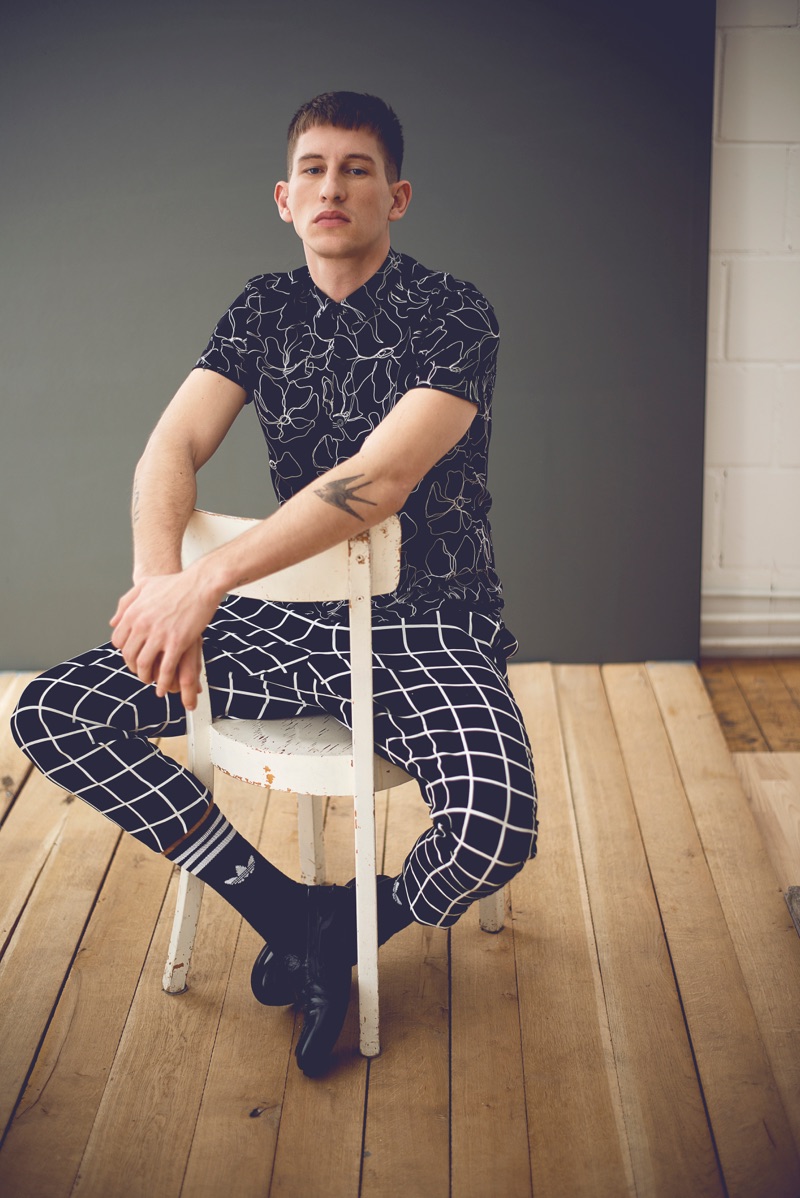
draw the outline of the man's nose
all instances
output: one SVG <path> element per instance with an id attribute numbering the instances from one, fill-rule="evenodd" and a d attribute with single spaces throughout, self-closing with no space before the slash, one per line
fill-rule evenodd
<path id="1" fill-rule="evenodd" d="M 321 199 L 328 201 L 341 201 L 344 197 L 344 183 L 342 177 L 337 173 L 330 172 L 323 177 L 321 191 Z"/>

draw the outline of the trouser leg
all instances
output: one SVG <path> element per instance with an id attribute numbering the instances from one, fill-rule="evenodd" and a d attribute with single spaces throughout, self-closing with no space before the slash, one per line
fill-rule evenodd
<path id="1" fill-rule="evenodd" d="M 77 795 L 156 852 L 164 852 L 203 818 L 211 801 L 209 791 L 192 774 L 153 745 L 149 738 L 180 735 L 186 730 L 185 712 L 178 695 L 157 696 L 154 687 L 144 685 L 128 670 L 119 651 L 108 643 L 42 674 L 27 686 L 12 718 L 12 732 L 19 746 L 43 773 L 60 787 Z"/>
<path id="2" fill-rule="evenodd" d="M 376 673 L 375 678 L 376 738 L 383 751 L 417 779 L 432 815 L 432 826 L 416 842 L 403 865 L 402 882 L 415 921 L 450 928 L 471 903 L 503 887 L 536 852 L 537 800 L 530 746 L 522 718 L 507 684 L 504 666 L 492 653 L 490 621 L 474 618 L 472 628 L 446 624 L 434 617 L 427 623 L 375 630 Z"/>
<path id="3" fill-rule="evenodd" d="M 507 636 L 501 624 L 480 615 L 464 615 L 462 623 L 451 623 L 434 613 L 413 621 L 385 618 L 374 621 L 373 633 L 375 736 L 377 749 L 417 779 L 432 815 L 432 825 L 413 846 L 405 862 L 397 893 L 419 923 L 450 927 L 471 903 L 502 888 L 536 852 L 537 799 L 530 745 L 521 715 L 509 689 L 500 648 Z M 346 626 L 329 627 L 310 620 L 301 640 L 309 654 L 306 668 L 296 670 L 300 695 L 350 726 L 351 712 L 348 632 Z M 288 620 L 285 632 L 301 639 Z"/>
<path id="4" fill-rule="evenodd" d="M 478 614 L 464 614 L 456 623 L 434 613 L 410 621 L 384 616 L 373 620 L 373 677 L 376 748 L 416 777 L 432 815 L 432 825 L 413 846 L 404 865 L 400 886 L 417 922 L 450 927 L 471 903 L 502 888 L 536 853 L 537 798 L 530 744 L 520 712 L 508 686 L 502 648 L 511 639 L 501 623 Z M 349 726 L 351 719 L 348 627 L 288 614 L 272 635 L 284 637 L 295 655 L 290 677 L 298 699 L 320 707 Z"/>
<path id="5" fill-rule="evenodd" d="M 435 615 L 414 623 L 380 624 L 375 627 L 375 733 L 379 749 L 418 779 L 432 816 L 432 827 L 415 843 L 404 864 L 402 888 L 416 921 L 448 928 L 473 901 L 501 888 L 536 851 L 536 793 L 527 734 L 493 649 L 497 625 L 479 616 L 463 626 L 447 623 Z M 186 725 L 178 696 L 161 698 L 133 678 L 112 646 L 104 646 L 37 679 L 23 696 L 14 719 L 15 736 L 28 754 L 54 781 L 80 795 L 156 851 L 164 851 L 186 836 L 205 837 L 209 794 L 196 778 L 152 746 L 146 737 L 181 733 Z M 209 631 L 206 659 L 213 713 L 246 719 L 299 713 L 310 707 L 325 709 L 347 724 L 350 720 L 349 648 L 347 630 L 267 605 L 238 600 L 219 613 Z M 190 840 L 173 851 L 178 857 L 194 844 Z"/>
<path id="6" fill-rule="evenodd" d="M 302 941 L 304 931 L 303 888 L 269 863 L 213 804 L 209 791 L 193 774 L 151 743 L 149 737 L 181 735 L 186 729 L 185 712 L 178 695 L 157 696 L 153 686 L 142 684 L 127 668 L 119 652 L 108 643 L 42 674 L 25 689 L 11 722 L 16 742 L 46 776 L 63 788 L 74 793 L 156 852 L 164 853 L 214 888 L 272 943 Z M 240 715 L 268 709 L 263 686 L 245 674 L 239 682 L 232 667 L 209 675 L 212 709 L 241 707 Z"/>
<path id="7" fill-rule="evenodd" d="M 167 851 L 190 832 L 207 813 L 211 797 L 206 787 L 189 771 L 153 745 L 150 738 L 181 735 L 186 731 L 186 714 L 179 696 L 170 693 L 159 699 L 153 686 L 143 684 L 128 670 L 120 652 L 108 643 L 42 673 L 26 687 L 10 723 L 17 743 L 42 772 L 61 787 L 77 795 L 157 852 Z M 308 654 L 279 632 L 286 617 L 276 606 L 228 599 L 218 610 L 203 639 L 212 716 L 245 719 L 285 717 L 301 714 L 308 702 L 298 694 L 297 667 Z M 255 611 L 266 611 L 271 619 L 244 618 Z M 302 622 L 292 630 L 297 636 L 305 626 Z"/>
<path id="8" fill-rule="evenodd" d="M 419 838 L 406 859 L 398 894 L 410 905 L 415 921 L 449 928 L 472 902 L 503 887 L 536 852 L 536 792 L 530 746 L 522 718 L 508 687 L 501 647 L 508 635 L 501 624 L 476 614 L 453 624 L 435 613 L 413 621 L 376 618 L 373 629 L 375 734 L 377 750 L 404 767 L 419 782 L 432 816 L 432 827 Z M 230 634 L 239 661 L 254 671 L 264 670 L 270 686 L 278 683 L 299 702 L 321 708 L 350 726 L 351 706 L 348 628 L 289 611 L 276 618 L 269 604 L 256 611 L 240 600 L 236 612 L 241 621 Z M 257 630 L 249 647 L 241 645 L 242 631 L 251 625 Z M 225 652 L 226 640 L 221 636 L 215 652 Z"/>

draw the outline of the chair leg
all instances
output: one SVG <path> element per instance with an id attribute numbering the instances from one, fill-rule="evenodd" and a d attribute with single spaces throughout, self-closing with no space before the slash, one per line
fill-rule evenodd
<path id="1" fill-rule="evenodd" d="M 497 933 L 503 929 L 505 920 L 505 889 L 501 889 L 479 901 L 479 917 L 481 929 L 486 932 Z"/>
<path id="2" fill-rule="evenodd" d="M 316 795 L 298 795 L 298 832 L 301 880 L 305 885 L 320 885 L 324 883 L 325 871 L 324 839 L 323 832 L 324 815 L 323 810 L 323 797 Z"/>
<path id="3" fill-rule="evenodd" d="M 380 1051 L 379 1028 L 378 955 L 377 932 L 377 906 L 376 883 L 374 875 L 363 883 L 357 883 L 358 929 L 358 990 L 360 1033 L 360 1053 L 367 1058 L 377 1056 Z"/>
<path id="4" fill-rule="evenodd" d="M 187 989 L 187 977 L 190 966 L 204 884 L 201 879 L 182 869 L 180 874 L 176 907 L 166 966 L 162 983 L 163 988 L 167 993 L 176 994 L 181 993 Z"/>
<path id="5" fill-rule="evenodd" d="M 374 1057 L 380 1053 L 379 1020 L 377 905 L 375 821 L 374 792 L 364 798 L 354 811 L 355 832 L 356 898 L 360 1042 L 359 1046 L 361 1054 L 366 1057 Z"/>

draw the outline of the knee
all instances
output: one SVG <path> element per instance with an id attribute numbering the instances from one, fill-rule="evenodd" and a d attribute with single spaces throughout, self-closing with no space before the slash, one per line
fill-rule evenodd
<path id="1" fill-rule="evenodd" d="M 10 724 L 12 735 L 16 744 L 29 758 L 33 759 L 31 748 L 36 742 L 50 735 L 48 715 L 53 711 L 53 699 L 51 695 L 54 679 L 47 673 L 38 676 L 27 685 L 19 699 L 11 718 Z"/>
<path id="2" fill-rule="evenodd" d="M 55 666 L 34 678 L 23 691 L 11 719 L 12 734 L 19 748 L 38 766 L 36 746 L 52 743 L 65 750 L 72 735 L 96 727 L 99 721 L 89 717 L 98 713 L 85 711 L 86 698 L 90 694 L 92 682 L 89 671 L 79 658 Z"/>
<path id="3" fill-rule="evenodd" d="M 452 866 L 466 877 L 488 881 L 493 889 L 504 885 L 523 868 L 526 862 L 535 856 L 538 828 L 535 786 L 530 793 L 521 792 L 500 788 L 484 804 L 474 803 L 454 820 L 451 812 L 443 821 L 441 833 L 450 839 Z"/>
<path id="4" fill-rule="evenodd" d="M 516 864 L 515 873 L 528 861 L 535 857 L 537 849 L 538 827 L 537 808 L 537 799 L 535 783 L 531 774 L 531 794 L 517 795 L 510 805 L 510 814 L 504 829 L 504 841 L 508 844 L 503 856 Z"/>
<path id="5" fill-rule="evenodd" d="M 13 734 L 20 748 L 30 756 L 29 749 L 34 742 L 54 741 L 67 758 L 80 749 L 81 738 L 139 735 L 147 737 L 184 734 L 186 727 L 184 709 L 179 695 L 169 694 L 161 698 L 157 697 L 155 687 L 144 684 L 128 670 L 120 653 L 109 643 L 55 666 L 32 681 L 23 694 L 12 719 Z"/>

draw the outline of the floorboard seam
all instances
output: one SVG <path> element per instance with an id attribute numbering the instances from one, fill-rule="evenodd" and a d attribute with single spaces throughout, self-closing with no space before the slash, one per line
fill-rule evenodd
<path id="1" fill-rule="evenodd" d="M 41 1034 L 30 1062 L 6 1126 L 0 1136 L 0 1152 L 12 1127 L 45 1040 L 85 937 L 87 929 L 95 910 L 123 835 L 120 832 L 110 856 L 78 937 L 73 951 Z M 64 825 L 63 823 L 47 856 L 46 861 L 50 859 L 53 849 L 57 844 Z M 42 873 L 41 869 L 37 875 L 37 882 Z M 34 886 L 29 894 L 33 893 Z"/>
<path id="2" fill-rule="evenodd" d="M 531 1149 L 529 1109 L 528 1104 L 528 1090 L 526 1076 L 525 1057 L 523 1049 L 523 1036 L 522 1021 L 520 1015 L 520 992 L 519 973 L 517 959 L 517 944 L 514 926 L 513 880 L 508 887 L 509 899 L 509 929 L 511 933 L 515 975 L 517 1019 L 519 1035 L 519 1048 L 522 1076 L 522 1096 L 525 1113 L 525 1121 L 528 1145 L 529 1183 L 531 1196 L 534 1192 L 533 1181 L 533 1165 Z"/>
<path id="3" fill-rule="evenodd" d="M 609 1016 L 605 985 L 587 877 L 584 849 L 577 812 L 575 808 L 572 770 L 566 744 L 563 738 L 562 706 L 557 682 L 554 676 L 554 688 L 562 740 L 563 759 L 567 775 L 573 827 L 577 841 L 580 869 L 580 886 L 582 899 L 591 931 L 591 948 L 596 967 L 593 973 L 597 998 L 601 1037 L 607 1044 L 610 1051 L 613 1079 L 610 1085 L 610 1095 L 620 1142 L 620 1150 L 632 1196 L 638 1192 L 619 1076 L 616 1054 Z"/>

